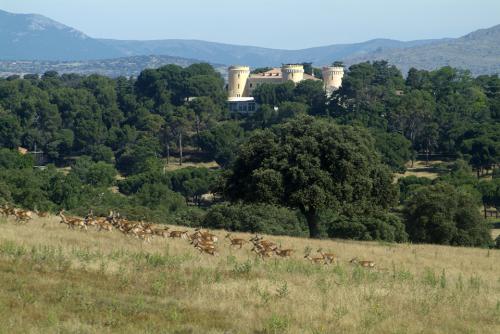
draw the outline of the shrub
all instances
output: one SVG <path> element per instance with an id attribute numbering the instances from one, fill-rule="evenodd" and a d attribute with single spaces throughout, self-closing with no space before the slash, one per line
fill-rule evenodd
<path id="1" fill-rule="evenodd" d="M 88 157 L 84 156 L 79 158 L 78 158 L 70 174 L 76 176 L 82 183 L 99 187 L 109 187 L 114 183 L 117 172 L 115 168 L 110 164 L 101 161 L 99 162 L 94 162 Z"/>
<path id="2" fill-rule="evenodd" d="M 405 208 L 406 228 L 411 240 L 415 242 L 458 245 L 463 246 L 479 246 L 488 247 L 491 243 L 491 237 L 488 226 L 481 216 L 478 208 L 478 204 L 475 198 L 470 194 L 449 184 L 440 183 L 429 186 L 424 186 L 418 189 L 405 204 Z"/>
<path id="3" fill-rule="evenodd" d="M 400 178 L 398 182 L 400 190 L 400 201 L 404 202 L 406 200 L 410 197 L 413 192 L 421 186 L 425 185 L 429 185 L 432 184 L 432 180 L 429 179 L 424 177 L 409 176 L 407 177 Z"/>
<path id="4" fill-rule="evenodd" d="M 304 221 L 300 219 L 297 212 L 281 207 L 271 205 L 257 204 L 252 204 L 248 205 L 242 204 L 220 204 L 212 207 L 207 213 L 202 223 L 204 227 L 230 230 L 231 231 L 240 231 L 278 235 L 307 236 L 307 227 Z"/>
<path id="5" fill-rule="evenodd" d="M 401 219 L 397 215 L 386 213 L 381 213 L 370 216 L 355 216 L 353 217 L 339 216 L 334 213 L 327 213 L 322 217 L 323 223 L 326 227 L 330 237 L 351 239 L 358 240 L 378 240 L 392 242 L 402 242 L 407 241 L 408 236 L 405 231 L 405 227 Z"/>

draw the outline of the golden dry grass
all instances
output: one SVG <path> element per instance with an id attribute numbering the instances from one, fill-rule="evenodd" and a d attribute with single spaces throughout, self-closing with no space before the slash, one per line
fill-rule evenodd
<path id="1" fill-rule="evenodd" d="M 500 251 L 425 245 L 393 244 L 311 240 L 287 237 L 272 237 L 268 238 L 297 251 L 291 259 L 258 260 L 250 251 L 248 244 L 243 250 L 231 249 L 223 231 L 214 231 L 221 237 L 219 257 L 198 254 L 186 240 L 156 239 L 149 245 L 117 233 L 71 231 L 58 223 L 56 218 L 46 218 L 24 225 L 0 221 L 0 333 L 247 333 L 500 333 Z M 308 263 L 303 257 L 305 247 L 334 252 L 341 258 L 337 265 L 325 266 Z M 377 269 L 371 270 L 352 266 L 347 261 L 355 256 L 377 262 Z M 250 238 L 248 234 L 235 234 L 236 237 Z"/>
<path id="2" fill-rule="evenodd" d="M 395 174 L 396 181 L 397 180 L 404 177 L 412 176 L 421 177 L 425 177 L 433 180 L 440 176 L 435 170 L 435 166 L 444 162 L 442 161 L 430 161 L 428 165 L 425 161 L 415 160 L 413 166 L 411 166 L 411 162 L 407 163 L 407 171 L 403 174 L 398 174 L 400 173 Z"/>
<path id="3" fill-rule="evenodd" d="M 170 163 L 165 165 L 165 170 L 168 171 L 175 171 L 181 169 L 190 167 L 201 168 L 215 169 L 220 167 L 215 161 L 207 162 L 183 162 L 182 166 L 178 164 L 178 159 L 172 158 L 171 159 Z"/>

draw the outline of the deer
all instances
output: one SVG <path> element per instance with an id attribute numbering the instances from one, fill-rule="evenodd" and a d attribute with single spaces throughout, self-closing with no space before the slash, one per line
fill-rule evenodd
<path id="1" fill-rule="evenodd" d="M 59 215 L 61 219 L 61 223 L 68 225 L 68 228 L 73 229 L 76 227 L 78 227 L 81 229 L 87 230 L 87 227 L 85 223 L 82 219 L 73 217 L 66 217 L 64 214 L 64 209 L 60 211 L 58 215 Z"/>
<path id="2" fill-rule="evenodd" d="M 188 237 L 188 231 L 172 231 L 169 233 L 169 237 L 172 238 L 182 238 L 187 239 Z"/>
<path id="3" fill-rule="evenodd" d="M 350 263 L 361 266 L 362 267 L 369 268 L 373 268 L 375 267 L 375 263 L 374 261 L 366 260 L 361 260 L 361 261 L 356 257 L 352 259 L 351 258 Z"/>
<path id="4" fill-rule="evenodd" d="M 103 230 L 109 232 L 111 232 L 113 229 L 113 225 L 107 221 L 97 220 L 92 221 L 94 222 L 98 229 L 98 231 L 102 231 Z"/>
<path id="5" fill-rule="evenodd" d="M 210 240 L 214 242 L 216 242 L 218 241 L 218 237 L 215 235 L 207 231 L 201 231 L 201 229 L 197 228 L 196 228 L 194 233 L 190 236 L 191 240 L 198 239 Z"/>
<path id="6" fill-rule="evenodd" d="M 32 212 L 27 210 L 18 209 L 14 209 L 14 214 L 16 218 L 16 222 L 25 223 L 26 223 L 33 218 L 32 216 Z"/>
<path id="7" fill-rule="evenodd" d="M 194 247 L 202 253 L 203 252 L 214 256 L 218 256 L 218 251 L 217 253 L 216 247 L 213 241 L 195 239 L 193 243 Z"/>
<path id="8" fill-rule="evenodd" d="M 165 227 L 159 228 L 159 227 L 157 228 L 153 228 L 152 231 L 154 235 L 163 237 L 164 238 L 168 237 L 168 233 L 169 227 Z"/>
<path id="9" fill-rule="evenodd" d="M 321 263 L 326 264 L 325 260 L 322 255 L 320 258 L 319 256 L 311 257 L 310 254 L 310 249 L 306 249 L 306 252 L 304 258 L 312 262 L 313 263 Z"/>
<path id="10" fill-rule="evenodd" d="M 233 238 L 231 234 L 229 233 L 224 237 L 230 240 L 231 244 L 231 246 L 239 246 L 239 248 L 240 250 L 243 246 L 247 241 L 247 240 L 239 238 Z"/>
<path id="11" fill-rule="evenodd" d="M 40 218 L 45 218 L 49 216 L 49 213 L 48 212 L 40 211 L 35 208 L 34 213 Z"/>
<path id="12" fill-rule="evenodd" d="M 279 248 L 274 251 L 276 254 L 277 255 L 281 257 L 289 257 L 293 254 L 294 250 L 292 249 L 283 249 Z"/>
<path id="13" fill-rule="evenodd" d="M 136 235 L 138 238 L 146 242 L 150 243 L 152 240 L 153 239 L 153 235 L 144 231 L 141 231 L 136 234 Z"/>
<path id="14" fill-rule="evenodd" d="M 250 243 L 251 241 L 254 245 L 254 248 L 251 250 L 255 250 L 257 248 L 267 248 L 273 250 L 273 251 L 277 249 L 278 247 L 279 246 L 275 243 L 270 241 L 264 240 L 263 241 L 263 237 L 260 237 L 256 235 L 256 236 L 250 239 Z"/>
<path id="15" fill-rule="evenodd" d="M 330 264 L 336 261 L 337 260 L 337 256 L 335 254 L 331 253 L 323 253 L 322 248 L 321 248 L 316 251 L 322 256 L 326 263 Z"/>
<path id="16" fill-rule="evenodd" d="M 14 215 L 15 213 L 15 208 L 8 206 L 10 205 L 5 204 L 1 209 L 0 207 L 0 213 L 5 216 Z"/>

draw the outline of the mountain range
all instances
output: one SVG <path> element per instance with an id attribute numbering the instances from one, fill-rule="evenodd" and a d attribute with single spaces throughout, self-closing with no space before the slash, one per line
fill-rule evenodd
<path id="1" fill-rule="evenodd" d="M 37 67 L 44 70 L 56 68 L 63 72 L 67 70 L 104 73 L 109 64 L 121 64 L 106 75 L 134 75 L 141 67 L 169 63 L 184 65 L 199 61 L 209 62 L 213 64 L 244 64 L 254 67 L 277 66 L 283 63 L 313 62 L 315 66 L 322 66 L 337 60 L 343 61 L 348 65 L 363 61 L 384 59 L 406 71 L 411 67 L 430 70 L 448 65 L 471 70 L 474 75 L 500 73 L 500 25 L 487 29 L 482 29 L 459 38 L 447 38 L 432 40 L 421 40 L 405 42 L 387 39 L 376 39 L 361 43 L 332 45 L 298 50 L 286 50 L 227 44 L 195 40 L 172 39 L 149 41 L 137 41 L 97 39 L 43 16 L 34 14 L 14 14 L 0 10 L 0 75 L 7 73 L 28 73 Z"/>

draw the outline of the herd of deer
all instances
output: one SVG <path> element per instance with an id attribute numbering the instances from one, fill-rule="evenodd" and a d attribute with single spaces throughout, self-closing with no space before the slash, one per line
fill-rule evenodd
<path id="1" fill-rule="evenodd" d="M 137 238 L 146 242 L 150 242 L 154 237 L 187 239 L 200 253 L 205 253 L 214 256 L 218 256 L 217 245 L 219 239 L 216 235 L 198 228 L 191 234 L 187 231 L 174 230 L 170 231 L 169 227 L 140 221 L 130 221 L 123 217 L 118 213 L 111 211 L 107 217 L 95 217 L 91 209 L 84 218 L 65 215 L 64 210 L 61 210 L 57 215 L 61 218 L 60 223 L 67 225 L 69 229 L 75 229 L 87 231 L 90 227 L 94 227 L 99 231 L 111 232 L 115 229 L 128 236 Z M 230 247 L 237 247 L 241 250 L 247 242 L 252 244 L 251 252 L 252 251 L 263 259 L 272 257 L 274 255 L 284 258 L 290 257 L 294 253 L 294 249 L 283 249 L 280 245 L 268 240 L 264 240 L 263 236 L 256 235 L 248 240 L 240 238 L 235 238 L 229 233 L 224 237 L 230 241 Z M 34 213 L 40 217 L 46 217 L 49 213 L 34 211 L 36 212 L 5 206 L 0 207 L 0 215 L 9 216 L 14 216 L 17 222 L 27 223 L 32 219 Z M 321 248 L 317 250 L 318 256 L 311 256 L 310 250 L 307 250 L 304 258 L 314 263 L 326 265 L 336 263 L 338 259 L 337 255 L 332 253 L 325 253 Z M 360 260 L 357 257 L 350 260 L 350 263 L 367 268 L 374 268 L 376 264 L 372 261 Z"/>

